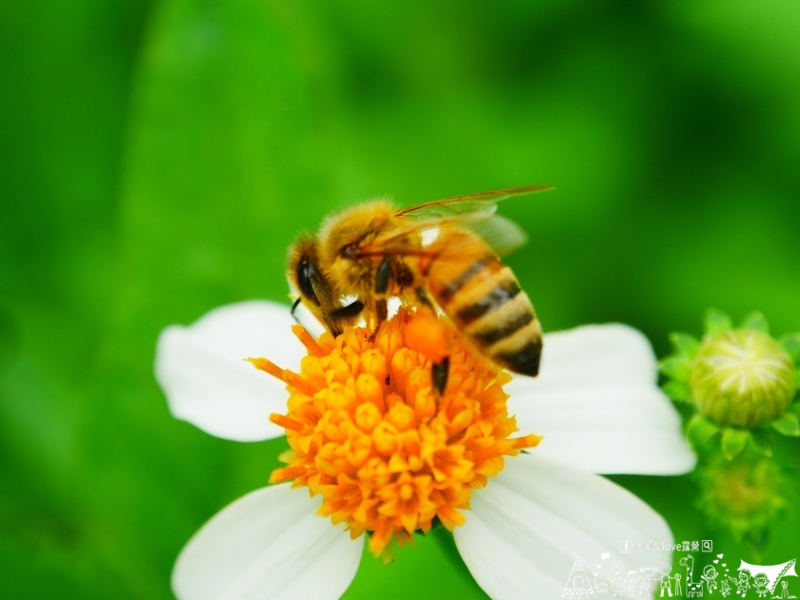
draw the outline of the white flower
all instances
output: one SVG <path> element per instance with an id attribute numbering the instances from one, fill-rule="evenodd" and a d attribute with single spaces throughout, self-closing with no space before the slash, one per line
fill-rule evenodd
<path id="1" fill-rule="evenodd" d="M 536 379 L 518 377 L 504 388 L 511 396 L 507 404 L 522 433 L 536 432 L 545 438 L 527 454 L 505 459 L 505 468 L 482 489 L 473 490 L 465 524 L 454 528 L 455 543 L 477 583 L 493 598 L 560 598 L 577 556 L 593 561 L 608 560 L 597 579 L 611 583 L 611 562 L 621 562 L 626 573 L 670 563 L 669 550 L 617 554 L 620 541 L 673 542 L 672 534 L 663 519 L 637 497 L 595 473 L 678 474 L 692 470 L 695 459 L 680 433 L 679 418 L 668 399 L 656 388 L 656 361 L 648 342 L 638 331 L 623 325 L 584 326 L 567 332 L 546 335 L 541 375 Z M 365 543 L 315 514 L 320 502 L 304 489 L 281 484 L 261 488 L 228 505 L 201 528 L 181 552 L 173 572 L 172 587 L 181 600 L 218 599 L 337 598 L 346 590 L 355 575 Z M 217 308 L 189 327 L 167 327 L 158 340 L 155 375 L 164 390 L 173 414 L 216 436 L 241 441 L 265 440 L 283 435 L 284 430 L 270 422 L 269 414 L 286 412 L 285 384 L 258 371 L 241 359 L 260 355 L 296 372 L 306 351 L 290 331 L 291 318 L 285 305 L 254 301 Z"/>

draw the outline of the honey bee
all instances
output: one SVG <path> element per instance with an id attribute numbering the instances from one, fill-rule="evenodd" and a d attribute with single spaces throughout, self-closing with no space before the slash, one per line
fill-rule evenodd
<path id="1" fill-rule="evenodd" d="M 292 308 L 292 314 L 301 302 L 335 335 L 364 318 L 375 336 L 382 322 L 388 318 L 387 299 L 395 297 L 405 303 L 443 312 L 476 350 L 500 366 L 517 373 L 533 376 L 538 375 L 542 346 L 542 330 L 529 297 L 521 288 L 511 269 L 501 263 L 498 255 L 510 251 L 525 242 L 525 235 L 514 223 L 495 214 L 498 202 L 507 198 L 549 190 L 551 186 L 526 186 L 453 197 L 397 210 L 389 200 L 377 200 L 354 206 L 325 219 L 317 236 L 303 233 L 290 248 L 288 259 L 288 282 L 299 294 Z M 432 380 L 438 393 L 445 393 L 449 360 L 446 355 L 433 363 Z"/>

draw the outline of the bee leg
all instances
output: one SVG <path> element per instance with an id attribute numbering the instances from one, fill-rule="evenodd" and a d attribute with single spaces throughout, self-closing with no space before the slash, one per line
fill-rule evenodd
<path id="1" fill-rule="evenodd" d="M 385 256 L 377 270 L 375 280 L 375 294 L 379 297 L 383 296 L 387 293 L 393 274 L 393 269 L 391 259 L 389 256 Z"/>
<path id="2" fill-rule="evenodd" d="M 438 396 L 442 396 L 445 390 L 448 378 L 449 370 L 449 357 L 445 356 L 441 362 L 432 364 L 432 374 L 431 374 L 433 386 L 436 391 Z"/>
<path id="3" fill-rule="evenodd" d="M 430 310 L 435 313 L 435 310 L 432 303 L 428 297 L 425 291 L 421 288 L 417 288 L 415 291 L 418 299 L 420 303 Z"/>
<path id="4" fill-rule="evenodd" d="M 375 278 L 375 294 L 377 298 L 375 302 L 375 316 L 376 322 L 373 330 L 369 337 L 369 341 L 374 341 L 381 325 L 388 317 L 388 310 L 386 297 L 393 274 L 393 268 L 390 256 L 385 256 L 378 267 Z"/>
<path id="5" fill-rule="evenodd" d="M 339 335 L 343 330 L 339 323 L 352 323 L 354 319 L 360 315 L 364 308 L 364 304 L 359 299 L 330 313 L 325 321 L 328 328 L 335 337 Z"/>
<path id="6" fill-rule="evenodd" d="M 382 298 L 375 301 L 374 308 L 375 322 L 370 324 L 373 328 L 368 338 L 369 342 L 374 342 L 375 339 L 382 323 L 388 319 L 388 308 L 386 298 Z"/>
<path id="7" fill-rule="evenodd" d="M 364 304 L 360 300 L 356 300 L 350 304 L 333 311 L 330 315 L 331 320 L 349 320 L 358 316 L 364 310 Z"/>
<path id="8" fill-rule="evenodd" d="M 443 395 L 446 388 L 449 372 L 449 357 L 446 352 L 447 343 L 444 337 L 441 324 L 436 317 L 436 311 L 432 303 L 428 297 L 424 289 L 418 287 L 415 291 L 419 302 L 419 306 L 418 310 L 428 312 L 431 318 L 431 330 L 441 335 L 438 336 L 429 334 L 430 342 L 434 340 L 439 343 L 430 343 L 431 346 L 439 346 L 439 360 L 432 359 L 431 382 L 438 396 Z"/>
<path id="9" fill-rule="evenodd" d="M 302 297 L 299 296 L 295 301 L 292 306 L 291 310 L 291 314 L 294 319 L 296 323 L 301 324 L 299 319 L 295 313 L 296 310 L 300 303 L 301 303 Z"/>

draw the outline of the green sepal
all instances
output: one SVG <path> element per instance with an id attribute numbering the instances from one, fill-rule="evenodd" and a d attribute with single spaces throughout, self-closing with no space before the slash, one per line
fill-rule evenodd
<path id="1" fill-rule="evenodd" d="M 688 423 L 686 432 L 687 438 L 692 445 L 696 447 L 705 443 L 721 430 L 719 426 L 707 418 L 699 414 L 695 414 Z"/>
<path id="2" fill-rule="evenodd" d="M 725 313 L 717 309 L 711 308 L 706 312 L 705 321 L 705 334 L 712 334 L 721 333 L 732 329 L 733 325 L 730 317 Z"/>
<path id="3" fill-rule="evenodd" d="M 701 343 L 691 335 L 679 332 L 673 332 L 669 334 L 669 339 L 677 353 L 689 359 L 694 359 Z"/>
<path id="4" fill-rule="evenodd" d="M 687 384 L 679 381 L 671 380 L 663 384 L 662 391 L 674 401 L 683 402 L 691 402 L 691 393 Z"/>
<path id="5" fill-rule="evenodd" d="M 772 457 L 772 435 L 769 431 L 762 429 L 755 429 L 750 432 L 749 440 L 751 447 L 758 453 L 766 457 Z"/>
<path id="6" fill-rule="evenodd" d="M 800 420 L 794 412 L 787 412 L 782 415 L 782 416 L 771 423 L 771 427 L 783 435 L 793 437 L 800 437 Z"/>
<path id="7" fill-rule="evenodd" d="M 733 428 L 726 428 L 722 434 L 721 446 L 723 453 L 728 460 L 731 460 L 740 454 L 746 445 L 749 435 L 749 431 Z"/>
<path id="8" fill-rule="evenodd" d="M 756 311 L 746 316 L 743 320 L 740 327 L 742 329 L 746 329 L 758 331 L 769 334 L 769 325 L 764 315 L 760 311 Z"/>
<path id="9" fill-rule="evenodd" d="M 778 341 L 789 354 L 796 365 L 800 362 L 800 332 L 787 334 L 778 339 Z"/>
<path id="10" fill-rule="evenodd" d="M 692 361 L 682 356 L 674 355 L 660 361 L 659 368 L 662 373 L 674 380 L 682 382 L 688 382 L 692 371 Z"/>

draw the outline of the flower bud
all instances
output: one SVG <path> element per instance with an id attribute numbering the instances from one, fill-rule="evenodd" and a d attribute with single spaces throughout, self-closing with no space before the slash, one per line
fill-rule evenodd
<path id="1" fill-rule="evenodd" d="M 718 460 L 699 469 L 695 477 L 701 491 L 699 502 L 700 508 L 715 521 L 731 529 L 739 537 L 765 531 L 775 519 L 781 517 L 787 506 L 786 496 L 787 482 L 780 469 L 772 459 L 745 459 L 740 457 L 732 461 Z"/>
<path id="2" fill-rule="evenodd" d="M 763 426 L 781 417 L 791 402 L 796 390 L 796 379 L 794 363 L 788 352 L 765 332 L 752 329 L 731 329 L 710 333 L 702 342 L 695 357 L 688 383 L 692 400 L 699 412 L 721 425 L 745 428 Z"/>

